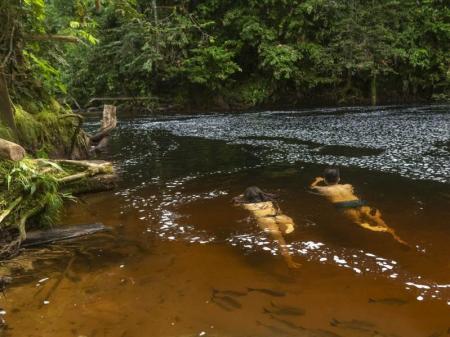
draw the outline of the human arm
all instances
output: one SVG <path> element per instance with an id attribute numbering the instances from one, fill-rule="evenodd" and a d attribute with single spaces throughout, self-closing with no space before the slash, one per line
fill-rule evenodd
<path id="1" fill-rule="evenodd" d="M 312 183 L 310 184 L 310 188 L 314 188 L 317 187 L 318 184 L 324 181 L 324 178 L 322 177 L 316 177 Z"/>

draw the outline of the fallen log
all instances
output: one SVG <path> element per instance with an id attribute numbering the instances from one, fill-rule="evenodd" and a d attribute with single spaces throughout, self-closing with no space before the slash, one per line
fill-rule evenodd
<path id="1" fill-rule="evenodd" d="M 108 191 L 112 190 L 116 188 L 119 180 L 119 177 L 115 174 L 106 174 L 104 175 L 94 176 L 79 182 L 76 187 L 71 188 L 74 195 L 78 195 L 86 193 L 92 193 Z"/>
<path id="2" fill-rule="evenodd" d="M 86 193 L 90 193 L 106 191 L 114 189 L 116 187 L 119 180 L 119 176 L 115 172 L 114 168 L 110 162 L 99 160 L 55 160 L 56 163 L 63 166 L 71 166 L 85 169 L 81 172 L 61 178 L 58 180 L 61 185 L 62 190 L 66 193 L 77 195 Z"/>
<path id="3" fill-rule="evenodd" d="M 2 139 L 0 139 L 0 158 L 16 161 L 22 160 L 25 157 L 26 153 L 25 149 L 21 146 L 15 143 Z"/>
<path id="4" fill-rule="evenodd" d="M 95 224 L 88 224 L 54 228 L 45 230 L 40 230 L 32 231 L 28 232 L 25 240 L 21 242 L 21 247 L 30 247 L 53 243 L 55 242 L 67 240 L 82 237 L 93 234 L 106 231 L 109 229 L 101 223 L 97 223 Z"/>
<path id="5" fill-rule="evenodd" d="M 114 174 L 103 174 L 101 175 L 85 178 L 81 180 L 66 184 L 62 190 L 67 193 L 78 195 L 88 193 L 93 193 L 107 191 L 112 190 L 116 187 L 119 180 L 118 175 Z"/>

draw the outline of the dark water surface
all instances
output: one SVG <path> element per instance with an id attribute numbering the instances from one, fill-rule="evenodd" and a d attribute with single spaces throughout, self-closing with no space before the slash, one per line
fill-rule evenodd
<path id="1" fill-rule="evenodd" d="M 310 337 L 363 336 L 450 337 L 450 155 L 448 147 L 450 114 L 448 106 L 326 109 L 291 112 L 268 112 L 233 115 L 221 114 L 169 118 L 159 117 L 120 118 L 120 127 L 111 142 L 108 155 L 122 171 L 123 181 L 116 191 L 87 196 L 69 207 L 65 220 L 67 224 L 101 222 L 113 228 L 111 233 L 28 252 L 14 262 L 17 268 L 15 283 L 2 302 L 8 326 L 5 336 L 162 336 L 306 336 Z M 340 165 L 344 182 L 353 184 L 359 196 L 381 211 L 386 222 L 414 247 L 408 251 L 385 234 L 369 232 L 352 224 L 322 198 L 309 192 L 306 186 L 322 171 L 326 164 Z M 299 270 L 289 270 L 278 254 L 277 248 L 266 234 L 260 231 L 247 213 L 231 205 L 230 200 L 251 184 L 280 195 L 280 208 L 297 222 L 295 232 L 286 236 L 290 251 L 302 266 Z"/>

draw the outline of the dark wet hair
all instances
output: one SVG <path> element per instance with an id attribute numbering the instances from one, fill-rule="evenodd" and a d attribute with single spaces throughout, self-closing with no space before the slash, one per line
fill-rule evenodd
<path id="1" fill-rule="evenodd" d="M 259 188 L 255 186 L 247 187 L 244 193 L 243 196 L 241 196 L 234 198 L 234 201 L 238 203 L 255 203 L 269 201 L 274 201 L 276 197 L 274 194 L 267 193 L 263 191 Z"/>
<path id="2" fill-rule="evenodd" d="M 338 168 L 331 168 L 331 167 L 325 169 L 323 175 L 326 183 L 333 184 L 337 184 L 339 181 L 340 177 L 340 173 Z"/>

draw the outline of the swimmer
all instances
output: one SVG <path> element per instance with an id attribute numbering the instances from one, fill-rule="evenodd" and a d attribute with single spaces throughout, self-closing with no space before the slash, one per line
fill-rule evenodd
<path id="1" fill-rule="evenodd" d="M 294 232 L 294 222 L 292 218 L 283 214 L 275 201 L 275 195 L 263 192 L 262 190 L 257 187 L 250 187 L 245 190 L 244 194 L 233 199 L 234 202 L 250 212 L 256 221 L 261 230 L 271 235 L 278 245 L 281 253 L 285 260 L 289 268 L 299 268 L 301 265 L 293 261 L 292 257 L 287 249 L 283 234 L 288 234 Z"/>
<path id="2" fill-rule="evenodd" d="M 324 172 L 324 177 L 316 177 L 309 187 L 325 197 L 335 205 L 339 209 L 343 212 L 345 216 L 361 227 L 376 232 L 384 232 L 388 233 L 398 242 L 406 246 L 410 246 L 396 234 L 394 230 L 385 223 L 381 216 L 381 212 L 366 205 L 366 202 L 360 199 L 355 195 L 353 186 L 349 184 L 340 184 L 340 176 L 339 169 L 335 168 L 327 168 Z"/>

